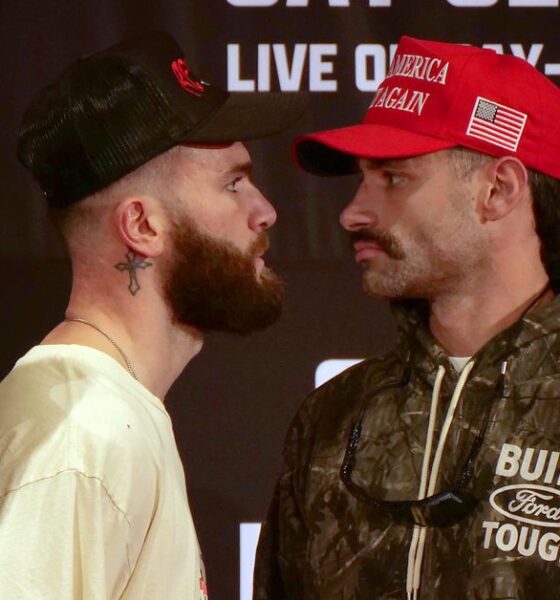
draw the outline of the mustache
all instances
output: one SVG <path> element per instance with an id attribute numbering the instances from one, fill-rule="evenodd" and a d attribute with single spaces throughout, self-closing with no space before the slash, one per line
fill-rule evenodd
<path id="1" fill-rule="evenodd" d="M 264 254 L 268 250 L 269 246 L 269 235 L 265 232 L 260 232 L 255 240 L 251 244 L 247 252 L 248 252 L 249 256 L 254 257 L 260 256 Z"/>
<path id="2" fill-rule="evenodd" d="M 387 231 L 370 229 L 361 229 L 361 230 L 350 233 L 350 244 L 351 246 L 360 241 L 368 241 L 373 242 L 381 248 L 389 257 L 397 260 L 401 260 L 405 258 L 405 254 L 400 243 L 394 235 Z"/>

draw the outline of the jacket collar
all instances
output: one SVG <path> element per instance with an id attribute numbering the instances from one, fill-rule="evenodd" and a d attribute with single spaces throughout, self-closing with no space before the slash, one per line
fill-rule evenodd
<path id="1" fill-rule="evenodd" d="M 513 361 L 525 349 L 534 344 L 542 343 L 547 346 L 546 340 L 551 336 L 560 338 L 560 295 L 544 306 L 531 309 L 519 320 L 495 336 L 474 355 L 475 366 L 470 377 L 471 384 L 484 385 L 491 381 L 494 386 L 501 366 L 504 361 Z M 391 301 L 391 307 L 398 327 L 398 340 L 397 351 L 403 360 L 407 361 L 415 373 L 426 379 L 432 384 L 439 365 L 443 365 L 449 373 L 452 386 L 457 378 L 457 374 L 449 362 L 447 352 L 438 344 L 428 327 L 429 306 L 426 301 Z"/>

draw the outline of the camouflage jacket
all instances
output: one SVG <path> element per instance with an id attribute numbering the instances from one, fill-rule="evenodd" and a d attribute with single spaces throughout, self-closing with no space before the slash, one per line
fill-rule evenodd
<path id="1" fill-rule="evenodd" d="M 363 361 L 308 395 L 291 425 L 284 450 L 285 469 L 278 482 L 257 552 L 254 600 L 406 600 L 410 548 L 414 529 L 425 529 L 425 542 L 417 600 L 550 600 L 560 598 L 560 298 L 553 302 L 533 311 L 489 342 L 475 355 L 447 435 L 435 492 L 450 488 L 456 481 L 487 415 L 487 427 L 468 486 L 479 500 L 473 511 L 453 527 L 421 527 L 399 523 L 347 491 L 339 476 L 350 432 L 363 406 L 363 431 L 358 447 L 353 479 L 374 498 L 389 500 L 417 499 L 432 395 L 437 372 L 444 368 L 435 425 L 433 456 L 459 376 L 430 334 L 420 311 L 405 308 L 398 314 L 399 336 L 397 347 L 386 356 Z"/>

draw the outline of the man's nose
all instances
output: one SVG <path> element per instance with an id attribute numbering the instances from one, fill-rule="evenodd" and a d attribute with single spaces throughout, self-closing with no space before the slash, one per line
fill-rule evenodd
<path id="1" fill-rule="evenodd" d="M 378 218 L 373 208 L 373 200 L 364 183 L 362 182 L 351 201 L 340 214 L 340 222 L 343 228 L 349 231 L 356 231 L 361 229 L 374 227 L 378 225 Z"/>
<path id="2" fill-rule="evenodd" d="M 271 227 L 275 222 L 277 218 L 277 213 L 273 206 L 257 188 L 255 188 L 255 196 L 254 196 L 252 209 L 250 215 L 250 227 L 255 231 L 263 231 Z"/>

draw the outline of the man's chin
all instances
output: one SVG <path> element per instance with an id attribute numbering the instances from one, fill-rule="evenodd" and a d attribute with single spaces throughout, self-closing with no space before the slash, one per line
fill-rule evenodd
<path id="1" fill-rule="evenodd" d="M 263 329 L 274 323 L 280 317 L 283 294 L 283 283 L 265 264 L 262 254 L 266 248 L 266 239 L 262 238 L 247 253 L 242 253 L 232 245 L 200 233 L 195 226 L 187 220 L 179 226 L 175 232 L 174 256 L 170 257 L 166 281 L 164 282 L 166 298 L 176 321 L 204 332 L 217 331 L 244 334 Z"/>
<path id="2" fill-rule="evenodd" d="M 362 281 L 362 289 L 370 297 L 382 299 L 391 299 L 403 297 L 405 296 L 402 287 L 392 283 L 386 280 L 376 272 L 368 270 L 363 272 Z"/>
<path id="3" fill-rule="evenodd" d="M 390 292 L 386 290 L 382 290 L 377 288 L 373 288 L 364 284 L 363 286 L 363 290 L 367 296 L 371 298 L 385 300 L 389 300 L 395 298 L 395 294 Z"/>

